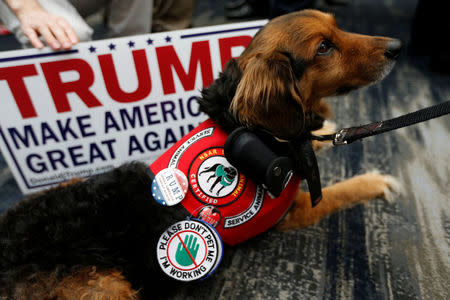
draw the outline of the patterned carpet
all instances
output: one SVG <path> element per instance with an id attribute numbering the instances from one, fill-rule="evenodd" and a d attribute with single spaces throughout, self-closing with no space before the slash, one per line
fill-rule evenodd
<path id="1" fill-rule="evenodd" d="M 450 116 L 375 137 L 344 147 L 330 149 L 320 155 L 319 162 L 323 182 L 327 185 L 374 169 L 396 176 L 404 185 L 405 193 L 391 202 L 376 200 L 335 214 L 316 225 L 300 231 L 284 234 L 272 231 L 234 248 L 227 248 L 222 265 L 212 279 L 181 289 L 175 299 L 415 299 L 450 299 L 450 259 L 450 181 Z M 393 117 L 450 99 L 450 77 L 428 71 L 428 58 L 411 56 L 406 49 L 391 74 L 379 84 L 354 92 L 347 96 L 333 98 L 329 101 L 335 110 L 337 127 L 347 127 Z M 369 34 L 397 37 L 407 44 L 416 1 L 402 0 L 350 0 L 348 5 L 332 7 L 317 3 L 319 8 L 334 13 L 340 26 L 346 30 Z M 0 155 L 0 213 L 21 199 L 21 194 L 3 158 Z M 198 1 L 194 26 L 223 23 L 223 1 L 205 1 Z M 10 49 L 14 45 L 1 39 L 0 50 Z"/>

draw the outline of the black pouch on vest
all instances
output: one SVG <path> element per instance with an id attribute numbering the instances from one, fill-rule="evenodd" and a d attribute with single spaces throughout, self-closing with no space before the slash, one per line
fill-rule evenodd
<path id="1" fill-rule="evenodd" d="M 291 158 L 277 154 L 273 151 L 273 147 L 271 147 L 262 139 L 256 133 L 245 128 L 241 127 L 233 131 L 228 137 L 224 146 L 225 156 L 229 162 L 240 170 L 244 174 L 259 184 L 263 184 L 266 189 L 275 197 L 279 197 L 292 175 L 294 170 L 294 164 Z"/>

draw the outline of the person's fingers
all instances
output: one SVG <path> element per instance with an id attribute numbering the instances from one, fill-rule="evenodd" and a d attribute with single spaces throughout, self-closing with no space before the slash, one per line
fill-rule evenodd
<path id="1" fill-rule="evenodd" d="M 30 27 L 26 27 L 22 29 L 24 34 L 27 36 L 32 46 L 38 49 L 42 49 L 44 46 L 44 45 L 40 39 L 39 39 L 35 29 L 34 29 Z"/>
<path id="2" fill-rule="evenodd" d="M 46 25 L 43 25 L 38 27 L 38 30 L 41 35 L 45 40 L 48 45 L 53 49 L 55 50 L 59 50 L 61 46 L 59 42 L 56 39 L 53 34 L 50 30 Z"/>
<path id="3" fill-rule="evenodd" d="M 73 45 L 79 42 L 79 39 L 72 27 L 65 19 L 61 18 L 60 17 L 57 21 L 58 24 L 62 27 L 69 39 L 72 44 Z"/>
<path id="4" fill-rule="evenodd" d="M 69 39 L 65 32 L 61 26 L 55 22 L 56 23 L 51 23 L 49 27 L 51 31 L 56 39 L 62 46 L 65 49 L 69 49 L 72 45 L 72 44 Z"/>

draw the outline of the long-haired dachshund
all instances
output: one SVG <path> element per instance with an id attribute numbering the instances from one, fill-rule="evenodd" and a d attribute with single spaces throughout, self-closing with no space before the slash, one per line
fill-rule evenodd
<path id="1" fill-rule="evenodd" d="M 156 261 L 155 246 L 160 234 L 171 224 L 183 219 L 186 215 L 183 209 L 166 209 L 152 200 L 149 190 L 151 183 L 146 171 L 148 167 L 140 163 L 132 163 L 82 182 L 75 182 L 34 195 L 20 202 L 0 218 L 0 299 L 126 299 L 167 297 L 169 291 L 174 291 L 175 282 L 163 276 Z M 240 58 L 231 60 L 216 82 L 204 90 L 199 101 L 201 109 L 228 133 L 241 125 L 263 128 L 281 140 L 297 132 L 299 111 L 306 113 L 313 112 L 325 120 L 333 114 L 330 108 L 321 98 L 339 94 L 379 81 L 391 70 L 400 51 L 401 43 L 394 39 L 353 34 L 339 29 L 332 15 L 312 10 L 305 10 L 276 18 L 259 31 Z M 377 197 L 387 197 L 394 184 L 393 177 L 367 173 L 323 189 L 323 201 L 312 209 L 308 193 L 299 191 L 292 208 L 278 226 L 281 231 L 311 225 L 337 209 Z M 333 129 L 325 126 L 321 131 L 328 132 Z M 323 145 L 316 142 L 315 147 L 319 148 Z"/>

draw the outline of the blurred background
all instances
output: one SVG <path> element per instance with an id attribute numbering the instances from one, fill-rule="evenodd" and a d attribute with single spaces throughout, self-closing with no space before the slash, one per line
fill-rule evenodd
<path id="1" fill-rule="evenodd" d="M 174 295 L 175 299 L 440 299 L 450 299 L 450 181 L 450 117 L 446 116 L 424 123 L 374 137 L 343 147 L 329 149 L 319 155 L 319 164 L 323 184 L 327 185 L 375 169 L 398 178 L 404 184 L 405 193 L 390 203 L 380 199 L 339 212 L 306 229 L 288 233 L 271 231 L 234 248 L 227 248 L 222 264 L 216 274 L 203 282 L 184 287 Z M 399 38 L 405 44 L 396 66 L 390 75 L 380 83 L 343 96 L 330 98 L 328 102 L 334 107 L 338 127 L 347 127 L 390 118 L 438 103 L 450 100 L 449 32 L 450 22 L 445 14 L 444 1 L 386 0 L 370 0 L 244 1 L 196 0 L 192 21 L 192 27 L 212 25 L 272 17 L 291 10 L 312 7 L 335 14 L 339 27 L 348 31 Z M 0 214 L 23 197 L 4 159 L 0 154 Z M 104 38 L 107 32 L 102 11 L 88 17 L 86 22 L 94 28 L 94 39 Z M 15 38 L 0 27 L 0 51 L 22 48 Z"/>

